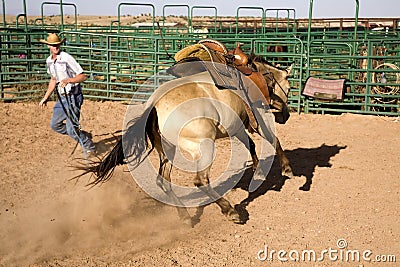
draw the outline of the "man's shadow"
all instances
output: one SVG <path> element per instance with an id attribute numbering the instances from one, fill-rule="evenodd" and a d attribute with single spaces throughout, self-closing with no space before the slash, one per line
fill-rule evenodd
<path id="1" fill-rule="evenodd" d="M 346 148 L 348 146 L 340 146 L 336 145 L 330 146 L 324 144 L 316 148 L 299 148 L 292 150 L 285 150 L 285 153 L 289 160 L 294 174 L 296 177 L 304 176 L 306 179 L 305 183 L 298 189 L 305 191 L 310 191 L 314 175 L 315 167 L 331 167 L 330 159 L 339 153 L 341 150 Z M 252 167 L 248 167 L 244 172 L 242 177 L 238 182 L 235 188 L 240 188 L 249 192 L 247 197 L 238 204 L 234 206 L 238 212 L 243 223 L 247 222 L 249 218 L 249 214 L 246 208 L 250 202 L 272 190 L 275 191 L 280 191 L 289 177 L 282 176 L 279 162 L 276 157 L 275 157 L 272 167 L 265 180 L 255 191 L 250 192 L 249 190 L 249 186 L 254 174 Z"/>

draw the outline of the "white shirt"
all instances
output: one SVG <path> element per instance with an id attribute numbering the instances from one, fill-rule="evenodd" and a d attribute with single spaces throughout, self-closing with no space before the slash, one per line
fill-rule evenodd
<path id="1" fill-rule="evenodd" d="M 47 69 L 47 73 L 49 73 L 58 83 L 63 80 L 67 78 L 72 78 L 83 72 L 83 70 L 79 63 L 75 60 L 73 56 L 65 52 L 61 51 L 57 56 L 56 60 L 54 61 L 51 55 L 46 59 Z M 71 87 L 79 85 L 79 82 L 74 84 L 68 84 L 65 88 L 66 93 L 69 93 L 71 91 Z M 64 94 L 64 88 L 58 87 L 59 94 Z"/>

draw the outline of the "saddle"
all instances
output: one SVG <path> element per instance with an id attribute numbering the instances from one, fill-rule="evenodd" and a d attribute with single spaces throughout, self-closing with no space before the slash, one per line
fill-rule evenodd
<path id="1" fill-rule="evenodd" d="M 243 86 L 243 82 L 239 75 L 243 74 L 253 81 L 259 89 L 268 103 L 271 103 L 268 87 L 265 79 L 261 73 L 248 66 L 248 58 L 241 48 L 242 43 L 237 43 L 236 47 L 232 50 L 228 51 L 225 45 L 218 41 L 211 39 L 203 39 L 196 44 L 186 47 L 175 54 L 174 58 L 177 63 L 168 69 L 167 72 L 177 77 L 182 77 L 192 75 L 201 72 L 208 71 L 216 86 L 221 89 L 225 89 L 244 90 Z M 252 111 L 248 103 L 245 103 L 246 109 L 249 119 L 250 125 L 252 132 L 257 131 L 258 124 Z M 191 67 L 187 69 L 187 65 L 180 63 L 186 63 L 191 61 Z"/>

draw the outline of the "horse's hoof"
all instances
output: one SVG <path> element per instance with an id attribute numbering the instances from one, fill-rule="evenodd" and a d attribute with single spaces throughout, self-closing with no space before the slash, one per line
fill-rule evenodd
<path id="1" fill-rule="evenodd" d="M 287 170 L 283 172 L 282 171 L 282 176 L 289 177 L 287 178 L 291 179 L 295 177 L 292 171 L 291 170 Z"/>
<path id="2" fill-rule="evenodd" d="M 193 218 L 184 218 L 186 219 L 182 219 L 182 221 L 184 225 L 189 227 L 192 228 L 194 227 L 194 223 L 192 219 Z"/>
<path id="3" fill-rule="evenodd" d="M 227 215 L 227 216 L 229 220 L 237 224 L 243 224 L 243 222 L 240 217 L 240 216 L 237 212 L 236 210 L 232 211 Z"/>

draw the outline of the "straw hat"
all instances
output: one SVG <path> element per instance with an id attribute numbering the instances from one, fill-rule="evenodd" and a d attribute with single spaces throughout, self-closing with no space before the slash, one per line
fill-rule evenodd
<path id="1" fill-rule="evenodd" d="M 46 44 L 51 45 L 55 45 L 62 44 L 66 39 L 67 38 L 63 38 L 61 41 L 58 35 L 54 33 L 49 33 L 47 39 L 48 40 L 45 40 L 41 39 L 40 42 Z"/>

